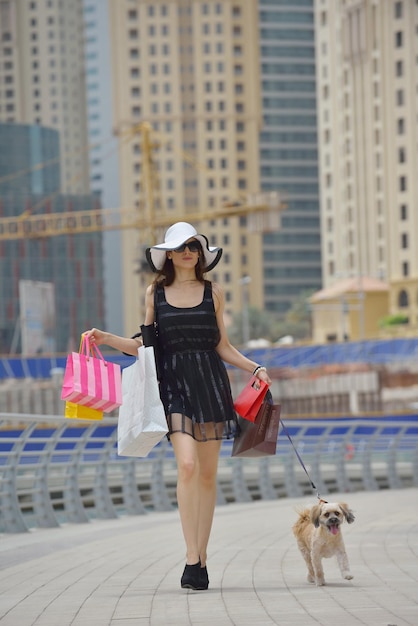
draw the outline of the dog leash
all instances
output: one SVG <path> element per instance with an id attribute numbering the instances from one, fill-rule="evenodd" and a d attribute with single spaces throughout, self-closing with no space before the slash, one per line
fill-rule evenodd
<path id="1" fill-rule="evenodd" d="M 281 424 L 283 429 L 289 440 L 301 465 L 311 485 L 312 489 L 316 491 L 316 494 L 319 501 L 323 503 L 328 503 L 321 496 L 316 486 L 312 480 L 298 451 L 295 446 L 289 433 L 282 419 L 280 419 Z"/>

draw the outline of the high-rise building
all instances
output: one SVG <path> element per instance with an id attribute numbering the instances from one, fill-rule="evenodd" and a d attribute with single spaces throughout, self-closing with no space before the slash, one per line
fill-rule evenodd
<path id="1" fill-rule="evenodd" d="M 80 333 L 93 325 L 104 325 L 102 259 L 102 243 L 101 232 L 74 235 L 69 234 L 52 237 L 28 237 L 24 239 L 2 238 L 0 245 L 0 353 L 20 352 L 25 329 L 44 338 L 40 345 L 44 351 L 66 352 L 70 349 L 77 349 Z M 97 199 L 92 195 L 64 195 L 60 193 L 59 149 L 59 135 L 57 131 L 37 125 L 0 124 L 0 218 L 12 218 L 25 212 L 29 214 L 86 211 L 97 208 Z M 36 282 L 33 291 L 38 295 L 31 302 L 32 309 L 37 307 L 37 319 L 23 320 L 22 301 L 28 298 L 28 287 Z M 39 310 L 45 285 L 51 287 L 51 303 L 46 320 Z M 22 280 L 25 285 L 25 295 L 20 290 Z"/>
<path id="2" fill-rule="evenodd" d="M 259 55 L 257 3 L 252 0 L 217 1 L 185 0 L 110 0 L 114 107 L 114 126 L 120 137 L 121 206 L 136 209 L 143 218 L 151 211 L 174 222 L 199 211 L 206 214 L 230 201 L 259 190 L 259 134 L 261 119 L 259 73 Z M 221 220 L 206 221 L 195 225 L 208 234 L 212 244 L 222 246 L 224 250 L 222 262 L 210 276 L 225 287 L 227 315 L 241 310 L 247 286 L 251 305 L 263 308 L 264 298 L 261 258 L 261 235 L 248 231 L 246 219 L 226 217 Z M 149 274 L 135 272 L 144 256 L 144 246 L 154 243 L 150 232 L 122 232 L 123 296 L 125 307 L 124 330 L 132 334 L 142 321 L 146 285 L 150 279 Z M 139 139 L 143 122 L 150 124 L 153 131 L 148 149 Z M 147 175 L 146 163 L 156 165 L 154 175 Z M 153 189 L 151 206 L 146 194 L 147 184 Z M 241 280 L 248 276 L 253 280 Z"/>
<path id="3" fill-rule="evenodd" d="M 263 119 L 260 137 L 260 184 L 263 191 L 280 190 L 287 197 L 287 208 L 281 218 L 281 227 L 278 232 L 265 234 L 263 238 L 264 293 L 265 309 L 283 315 L 301 295 L 321 288 L 321 256 L 317 132 L 315 39 L 314 22 L 314 0 L 259 0 L 259 13 L 262 105 Z"/>
<path id="4" fill-rule="evenodd" d="M 319 144 L 320 148 L 323 274 L 324 286 L 328 287 L 339 278 L 358 276 L 361 290 L 361 277 L 380 278 L 389 283 L 391 314 L 403 313 L 414 328 L 418 327 L 418 190 L 417 167 L 418 83 L 417 61 L 418 47 L 418 4 L 412 0 L 391 0 L 384 2 L 373 0 L 316 0 L 316 29 L 317 45 Z"/>
<path id="5" fill-rule="evenodd" d="M 87 136 L 84 58 L 84 38 L 82 0 L 1 0 L 0 8 L 0 121 L 8 123 L 37 124 L 59 130 L 60 136 L 61 188 L 64 193 L 89 193 L 89 166 Z"/>
<path id="6" fill-rule="evenodd" d="M 113 132 L 112 99 L 112 76 L 109 70 L 111 63 L 109 4 L 106 0 L 84 0 L 85 56 L 88 128 L 90 151 L 90 190 L 100 198 L 100 204 L 103 209 L 120 207 L 118 148 L 118 142 Z M 121 231 L 103 231 L 103 268 L 104 274 L 106 327 L 118 334 L 123 333 L 123 305 L 121 281 Z"/>

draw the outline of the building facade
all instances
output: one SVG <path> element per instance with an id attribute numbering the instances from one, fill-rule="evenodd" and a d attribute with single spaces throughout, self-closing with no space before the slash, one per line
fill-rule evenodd
<path id="1" fill-rule="evenodd" d="M 325 288 L 339 279 L 356 276 L 382 279 L 389 284 L 389 313 L 405 313 L 412 328 L 418 329 L 418 215 L 417 144 L 418 108 L 418 68 L 416 60 L 418 53 L 418 4 L 412 0 L 391 0 L 384 2 L 373 0 L 316 0 L 317 62 L 319 117 L 319 144 L 320 148 L 323 278 Z"/>
<path id="2" fill-rule="evenodd" d="M 101 208 L 120 208 L 118 148 L 118 142 L 113 130 L 112 97 L 112 76 L 110 71 L 111 61 L 109 2 L 101 0 L 84 0 L 85 56 L 88 127 L 90 150 L 90 191 L 100 199 Z M 118 334 L 123 333 L 123 305 L 121 281 L 121 233 L 117 230 L 103 232 L 103 268 L 104 274 L 106 327 Z"/>
<path id="3" fill-rule="evenodd" d="M 120 137 L 121 206 L 136 209 L 141 217 L 164 216 L 166 225 L 199 212 L 207 221 L 192 220 L 200 230 L 208 234 L 212 244 L 222 246 L 224 250 L 222 262 L 210 276 L 225 286 L 227 315 L 240 311 L 245 297 L 243 284 L 249 285 L 249 302 L 262 309 L 263 289 L 261 235 L 250 232 L 245 218 L 232 218 L 227 215 L 221 220 L 210 220 L 211 210 L 259 190 L 259 132 L 261 124 L 257 3 L 252 0 L 219 1 L 181 0 L 111 0 L 112 69 L 114 82 L 114 126 Z M 165 227 L 156 232 L 122 232 L 123 299 L 125 304 L 124 328 L 126 333 L 134 332 L 142 320 L 146 286 L 151 278 L 143 266 L 144 248 L 163 237 Z M 140 138 L 144 121 L 152 128 L 148 148 Z M 251 283 L 241 281 L 244 276 L 251 276 Z"/>
<path id="4" fill-rule="evenodd" d="M 314 0 L 259 0 L 259 15 L 263 122 L 260 137 L 260 187 L 266 191 L 278 189 L 286 195 L 287 207 L 281 218 L 281 227 L 279 231 L 267 234 L 263 236 L 264 300 L 266 310 L 283 315 L 298 298 L 320 288 L 322 284 L 317 135 L 316 80 Z"/>
<path id="5" fill-rule="evenodd" d="M 84 38 L 82 0 L 1 0 L 0 8 L 0 122 L 47 126 L 59 130 L 60 138 L 61 188 L 64 193 L 85 194 L 89 192 L 89 162 L 87 137 L 84 59 Z"/>
<path id="6" fill-rule="evenodd" d="M 39 283 L 38 288 L 50 284 L 53 290 L 52 312 L 43 329 L 49 338 L 48 345 L 53 346 L 54 351 L 63 352 L 78 348 L 80 332 L 94 325 L 104 325 L 102 257 L 102 233 L 88 233 L 76 235 L 67 234 L 55 237 L 14 240 L 5 237 L 0 240 L 0 354 L 20 353 L 22 345 L 21 338 L 25 323 L 22 318 L 20 283 Z M 97 198 L 92 195 L 64 195 L 60 193 L 59 138 L 57 131 L 37 125 L 32 125 L 0 124 L 0 218 L 19 216 L 26 212 L 30 214 L 89 210 L 97 207 Z M 36 301 L 39 306 L 40 296 Z"/>

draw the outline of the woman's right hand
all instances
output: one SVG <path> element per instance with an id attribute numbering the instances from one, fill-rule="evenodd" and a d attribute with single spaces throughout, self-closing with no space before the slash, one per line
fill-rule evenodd
<path id="1" fill-rule="evenodd" d="M 101 330 L 96 328 L 91 328 L 93 329 L 87 330 L 84 334 L 88 337 L 91 344 L 100 345 L 104 344 L 105 342 L 106 337 L 107 333 Z"/>

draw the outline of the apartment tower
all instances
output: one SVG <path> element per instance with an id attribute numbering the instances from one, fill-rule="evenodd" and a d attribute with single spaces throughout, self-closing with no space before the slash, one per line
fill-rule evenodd
<path id="1" fill-rule="evenodd" d="M 59 131 L 61 175 L 61 192 L 66 193 L 86 194 L 89 190 L 88 155 L 86 113 L 82 0 L 0 0 L 0 121 L 5 123 L 38 124 Z"/>
<path id="2" fill-rule="evenodd" d="M 321 288 L 321 258 L 317 131 L 315 39 L 314 0 L 259 0 L 259 14 L 263 124 L 260 137 L 260 182 L 262 190 L 267 191 L 278 189 L 286 195 L 287 208 L 281 218 L 281 229 L 263 236 L 264 298 L 266 310 L 283 316 L 300 297 Z"/>
<path id="3" fill-rule="evenodd" d="M 90 189 L 100 200 L 100 204 L 103 209 L 120 207 L 118 148 L 118 141 L 113 132 L 112 91 L 112 76 L 109 70 L 111 63 L 111 53 L 109 11 L 109 4 L 107 0 L 84 0 L 85 56 L 88 130 L 90 149 Z M 119 230 L 103 231 L 103 260 L 106 327 L 118 334 L 123 333 L 123 302 L 120 275 L 121 277 L 121 238 Z"/>
<path id="4" fill-rule="evenodd" d="M 164 217 L 165 225 L 156 234 L 145 230 L 122 233 L 123 290 L 125 310 L 125 333 L 134 333 L 142 319 L 146 284 L 152 279 L 144 264 L 144 248 L 162 237 L 167 226 L 178 220 L 191 221 L 210 238 L 211 244 L 224 248 L 223 260 L 210 277 L 223 283 L 226 293 L 226 313 L 230 315 L 242 308 L 244 290 L 248 285 L 250 304 L 263 308 L 263 284 L 261 266 L 261 235 L 249 232 L 245 218 L 226 216 L 220 220 L 211 220 L 211 211 L 259 190 L 259 152 L 258 141 L 260 122 L 259 52 L 257 3 L 252 0 L 203 1 L 199 0 L 111 0 L 111 15 L 114 91 L 114 126 L 120 140 L 121 207 L 136 209 L 140 217 Z M 145 122 L 150 129 L 148 148 L 141 139 Z M 251 282 L 241 280 L 249 275 Z"/>
<path id="5" fill-rule="evenodd" d="M 316 0 L 317 64 L 317 83 L 321 185 L 322 245 L 324 286 L 328 287 L 341 278 L 358 276 L 361 291 L 361 277 L 380 278 L 389 283 L 389 309 L 391 314 L 404 313 L 412 329 L 418 327 L 418 160 L 417 145 L 418 115 L 418 4 L 413 0 Z"/>

